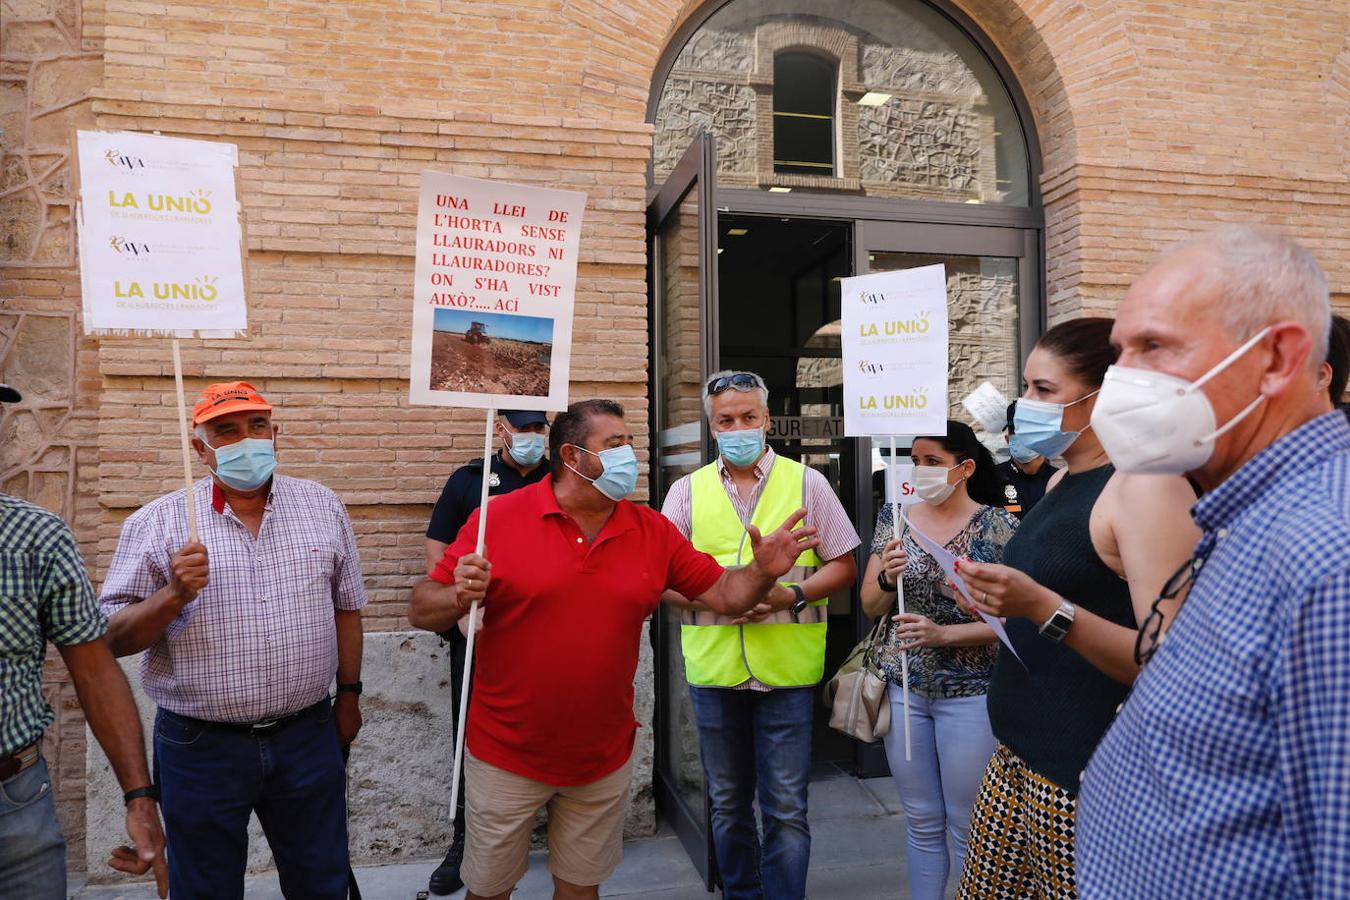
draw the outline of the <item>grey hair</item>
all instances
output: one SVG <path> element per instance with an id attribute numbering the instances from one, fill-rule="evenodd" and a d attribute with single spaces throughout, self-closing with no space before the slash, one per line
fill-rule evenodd
<path id="1" fill-rule="evenodd" d="M 1235 341 L 1246 341 L 1271 323 L 1292 319 L 1303 324 L 1311 336 L 1313 346 L 1308 365 L 1315 372 L 1327 358 L 1331 312 L 1328 283 L 1325 274 L 1310 251 L 1292 239 L 1275 231 L 1246 225 L 1235 224 L 1223 226 L 1184 244 L 1179 249 L 1198 248 L 1213 254 L 1218 264 L 1213 272 L 1222 280 L 1225 289 L 1218 313 L 1225 329 Z"/>
<path id="2" fill-rule="evenodd" d="M 740 374 L 748 375 L 753 378 L 757 387 L 761 394 L 764 407 L 768 407 L 769 393 L 765 381 L 759 374 L 742 370 L 722 370 L 709 376 L 702 387 L 702 399 L 706 416 L 711 420 L 712 412 L 711 405 L 712 397 L 709 393 L 708 386 L 717 379 L 722 377 Z"/>

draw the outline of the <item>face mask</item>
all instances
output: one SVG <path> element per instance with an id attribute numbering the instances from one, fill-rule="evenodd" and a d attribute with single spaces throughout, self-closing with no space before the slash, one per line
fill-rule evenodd
<path id="1" fill-rule="evenodd" d="M 632 446 L 626 444 L 595 453 L 582 447 L 576 448 L 598 457 L 602 464 L 602 474 L 594 479 L 588 478 L 572 467 L 567 466 L 580 477 L 590 482 L 603 495 L 616 502 L 625 498 L 635 489 L 638 478 L 638 462 Z"/>
<path id="2" fill-rule="evenodd" d="M 1100 398 L 1091 420 L 1101 442 L 1118 471 L 1152 474 L 1181 474 L 1199 469 L 1211 459 L 1216 439 L 1240 423 L 1265 399 L 1262 394 L 1221 428 L 1216 427 L 1216 417 L 1212 404 L 1200 388 L 1251 349 L 1270 332 L 1267 327 L 1194 382 L 1150 370 L 1113 366 L 1107 372 Z"/>
<path id="3" fill-rule="evenodd" d="M 1061 404 L 1023 398 L 1018 399 L 1014 417 L 1014 433 L 1009 443 L 1011 452 L 1051 458 L 1059 456 L 1073 444 L 1082 432 L 1066 432 L 1061 430 L 1064 410 L 1068 407 L 1084 401 L 1095 395 L 1096 390 L 1068 404 Z"/>
<path id="4" fill-rule="evenodd" d="M 226 485 L 239 491 L 252 491 L 262 486 L 272 476 L 276 466 L 274 444 L 271 439 L 247 438 L 218 448 L 205 444 L 215 452 L 216 462 L 215 475 Z"/>
<path id="5" fill-rule="evenodd" d="M 765 434 L 762 428 L 749 429 L 717 433 L 716 437 L 719 452 L 727 462 L 735 466 L 748 466 L 757 460 L 764 450 Z"/>
<path id="6" fill-rule="evenodd" d="M 1024 465 L 1028 464 L 1040 457 L 1040 454 L 1027 447 L 1017 440 L 1017 435 L 1015 434 L 1009 438 L 1008 446 L 1011 457 L 1017 462 Z"/>
<path id="7" fill-rule="evenodd" d="M 528 468 L 536 465 L 542 458 L 546 448 L 547 440 L 543 434 L 529 432 L 509 433 L 509 439 L 508 452 L 518 465 Z"/>
<path id="8" fill-rule="evenodd" d="M 947 481 L 948 473 L 959 466 L 947 468 L 936 466 L 914 466 L 912 482 L 916 492 L 922 500 L 932 505 L 940 505 L 952 495 L 960 483 L 950 485 Z"/>

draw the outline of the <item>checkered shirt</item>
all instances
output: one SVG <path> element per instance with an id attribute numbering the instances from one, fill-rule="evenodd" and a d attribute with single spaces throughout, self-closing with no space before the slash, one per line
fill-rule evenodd
<path id="1" fill-rule="evenodd" d="M 227 505 L 212 508 L 212 480 L 206 477 L 193 485 L 201 539 L 209 555 L 209 583 L 145 652 L 140 669 L 146 693 L 160 706 L 181 715 L 214 721 L 252 724 L 299 711 L 325 697 L 338 666 L 334 610 L 358 610 L 368 602 L 353 532 L 342 501 L 330 490 L 312 481 L 275 475 L 257 539 Z M 188 539 L 183 490 L 155 499 L 126 520 L 99 600 L 109 618 L 126 605 L 145 599 L 169 583 L 171 557 Z"/>
<path id="2" fill-rule="evenodd" d="M 51 512 L 14 497 L 0 494 L 0 756 L 8 756 L 38 740 L 55 716 L 42 694 L 42 672 L 47 640 L 61 646 L 85 643 L 103 636 L 107 623 L 98 608 L 73 536 L 63 521 Z"/>
<path id="3" fill-rule="evenodd" d="M 1078 878 L 1083 898 L 1329 898 L 1350 896 L 1350 423 L 1339 411 L 1317 418 L 1271 445 L 1195 505 L 1192 516 L 1204 531 L 1198 551 L 1209 555 L 1178 615 L 1089 764 L 1080 796 L 1078 820 Z"/>

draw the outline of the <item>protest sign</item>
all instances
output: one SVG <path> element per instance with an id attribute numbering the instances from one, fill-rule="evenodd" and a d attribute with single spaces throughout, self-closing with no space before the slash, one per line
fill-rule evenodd
<path id="1" fill-rule="evenodd" d="M 560 410 L 567 406 L 570 351 L 579 239 L 586 196 L 581 193 L 490 181 L 425 171 L 420 181 L 415 275 L 410 400 L 414 404 L 470 407 Z"/>
<path id="2" fill-rule="evenodd" d="M 156 334 L 228 338 L 247 332 L 243 232 L 236 190 L 237 148 L 230 144 L 125 132 L 78 132 L 77 147 L 80 189 L 77 210 L 84 326 L 86 333 L 139 335 Z"/>
<path id="3" fill-rule="evenodd" d="M 238 154 L 236 145 L 129 132 L 77 131 L 77 217 L 84 332 L 109 336 L 172 335 L 171 350 L 176 388 L 189 541 L 197 540 L 197 523 L 192 487 L 191 459 L 179 337 L 236 337 L 247 333 L 247 308 L 243 225 L 237 193 Z"/>
<path id="4" fill-rule="evenodd" d="M 946 434 L 948 378 L 948 320 L 945 266 L 937 265 L 868 274 L 841 280 L 841 327 L 845 432 L 846 436 L 890 436 L 891 467 L 895 467 L 896 435 Z M 907 651 L 901 653 L 906 760 L 911 758 Z M 895 534 L 899 534 L 901 491 L 889 491 Z M 896 582 L 899 612 L 905 612 L 903 578 Z"/>
<path id="5" fill-rule="evenodd" d="M 849 436 L 938 434 L 946 432 L 948 377 L 948 324 L 945 266 L 937 265 L 851 277 L 842 280 L 842 345 L 845 433 Z"/>

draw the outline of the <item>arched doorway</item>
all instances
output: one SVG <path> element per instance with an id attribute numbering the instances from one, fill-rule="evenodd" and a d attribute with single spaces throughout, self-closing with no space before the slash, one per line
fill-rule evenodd
<path id="1" fill-rule="evenodd" d="M 882 460 L 867 440 L 843 439 L 838 279 L 858 273 L 945 263 L 952 328 L 952 415 L 965 418 L 959 400 L 984 380 L 1015 397 L 1022 359 L 1044 326 L 1044 218 L 1039 195 L 1039 150 L 1027 105 L 990 42 L 969 19 L 941 0 L 714 0 L 690 17 L 674 36 L 655 73 L 647 114 L 655 129 L 648 208 L 653 501 L 659 503 L 672 482 L 712 458 L 699 392 L 709 372 L 726 367 L 758 371 L 769 384 L 775 450 L 819 469 L 831 480 L 869 548 L 877 495 L 873 477 Z M 716 876 L 706 852 L 706 803 L 695 729 L 683 675 L 677 613 L 664 610 L 656 626 L 657 672 L 655 789 L 660 813 L 674 824 L 709 881 Z M 884 754 L 831 732 L 819 721 L 814 747 L 817 766 L 863 775 L 885 773 Z M 857 611 L 856 592 L 831 598 L 827 674 L 870 626 Z"/>

